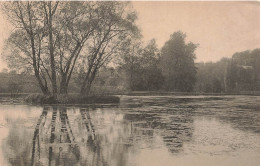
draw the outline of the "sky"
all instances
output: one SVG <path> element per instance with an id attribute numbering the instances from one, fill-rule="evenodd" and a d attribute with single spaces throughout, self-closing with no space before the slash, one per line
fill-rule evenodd
<path id="1" fill-rule="evenodd" d="M 196 51 L 196 55 L 197 57 L 196 62 L 208 62 L 210 61 L 215 62 L 224 57 L 231 57 L 236 52 L 244 51 L 249 49 L 260 48 L 260 2 L 178 2 L 168 2 L 170 1 L 160 2 L 151 1 L 149 2 L 132 2 L 133 8 L 137 11 L 138 17 L 137 24 L 141 30 L 143 37 L 143 41 L 147 42 L 152 39 L 155 38 L 160 49 L 166 41 L 169 40 L 170 35 L 175 32 L 180 30 L 187 34 L 186 42 L 192 42 L 199 45 Z M 2 48 L 4 44 L 4 40 L 8 37 L 12 29 L 12 27 L 6 20 L 4 16 L 0 13 L 0 53 L 2 52 Z M 7 65 L 0 59 L 0 71 Z"/>
<path id="2" fill-rule="evenodd" d="M 148 40 L 155 38 L 159 47 L 163 46 L 173 32 L 180 30 L 186 33 L 187 37 L 187 42 L 191 41 L 191 42 L 199 44 L 199 46 L 196 52 L 197 58 L 197 62 L 217 61 L 224 57 L 231 57 L 236 52 L 243 51 L 249 49 L 260 48 L 260 2 L 134 2 L 133 6 L 137 10 L 139 17 L 138 24 L 142 31 L 144 39 Z"/>

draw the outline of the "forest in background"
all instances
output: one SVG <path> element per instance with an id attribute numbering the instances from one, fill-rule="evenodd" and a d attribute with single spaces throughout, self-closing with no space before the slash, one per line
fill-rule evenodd
<path id="1" fill-rule="evenodd" d="M 193 88 L 190 92 L 207 93 L 234 93 L 252 91 L 260 91 L 260 49 L 256 49 L 251 51 L 247 50 L 242 52 L 236 53 L 230 58 L 223 58 L 217 62 L 205 62 L 195 63 L 196 70 L 195 81 Z M 165 79 L 159 66 L 160 54 L 156 54 L 159 49 L 154 49 L 155 39 L 149 43 L 148 47 L 156 52 L 153 52 L 146 57 L 139 55 L 135 57 L 135 62 L 131 62 L 131 66 L 129 61 L 125 62 L 115 67 L 107 66 L 102 67 L 98 73 L 92 87 L 92 93 L 104 94 L 121 94 L 128 93 L 132 91 L 166 91 L 165 86 Z M 9 71 L 5 68 L 0 74 L 0 93 L 39 93 L 41 92 L 33 75 L 29 75 L 25 73 L 18 74 L 14 71 L 7 72 Z M 69 93 L 78 93 L 80 90 L 77 82 L 79 78 L 74 77 L 70 85 L 70 89 Z M 150 58 L 149 55 L 153 55 Z M 175 91 L 176 92 L 182 92 L 180 91 Z M 158 56 L 154 57 L 154 55 Z M 143 62 L 145 58 L 145 62 Z"/>

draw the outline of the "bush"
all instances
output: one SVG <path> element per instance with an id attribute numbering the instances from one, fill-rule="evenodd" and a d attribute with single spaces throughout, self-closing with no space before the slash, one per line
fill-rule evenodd
<path id="1" fill-rule="evenodd" d="M 66 104 L 87 104 L 100 103 L 104 104 L 109 103 L 118 103 L 120 102 L 120 98 L 116 96 L 91 96 L 85 97 L 87 96 L 71 95 L 67 95 L 63 100 L 59 100 L 58 99 L 59 103 Z"/>
<path id="2" fill-rule="evenodd" d="M 96 103 L 103 104 L 114 103 L 118 103 L 120 102 L 120 98 L 116 96 L 87 96 L 89 97 L 84 96 L 80 96 L 75 94 L 65 95 L 58 95 L 56 100 L 53 96 L 49 96 L 40 94 L 31 94 L 25 98 L 25 100 L 27 103 L 36 104 L 92 104 Z"/>
<path id="3" fill-rule="evenodd" d="M 53 104 L 57 103 L 57 99 L 56 101 L 55 98 L 52 96 L 45 95 L 41 94 L 30 94 L 32 95 L 28 95 L 25 99 L 25 100 L 27 103 L 36 104 Z"/>

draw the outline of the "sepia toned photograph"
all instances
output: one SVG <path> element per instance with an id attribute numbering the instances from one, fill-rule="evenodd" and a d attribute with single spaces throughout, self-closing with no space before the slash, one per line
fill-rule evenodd
<path id="1" fill-rule="evenodd" d="M 0 1 L 0 166 L 260 166 L 260 1 L 53 1 L 26 1 Z"/>

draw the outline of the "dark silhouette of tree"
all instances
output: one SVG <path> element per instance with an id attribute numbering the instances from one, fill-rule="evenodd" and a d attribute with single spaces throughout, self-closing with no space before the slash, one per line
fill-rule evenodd
<path id="1" fill-rule="evenodd" d="M 19 70 L 26 70 L 31 69 L 34 74 L 43 93 L 48 94 L 52 93 L 53 96 L 56 96 L 58 92 L 63 93 L 67 93 L 67 87 L 80 52 L 84 44 L 92 32 L 94 28 L 93 26 L 89 27 L 92 23 L 92 16 L 91 3 L 76 2 L 72 3 L 62 2 L 6 2 L 3 9 L 4 11 L 15 28 L 6 43 L 6 50 L 4 54 L 9 65 L 9 67 Z M 60 81 L 60 87 L 58 87 L 58 81 Z M 49 84 L 51 84 L 51 90 L 49 85 Z"/>
<path id="2" fill-rule="evenodd" d="M 125 76 L 125 82 L 129 83 L 127 84 L 130 90 L 149 91 L 154 90 L 158 90 L 160 89 L 163 82 L 163 77 L 161 71 L 159 67 L 159 57 L 160 59 L 159 49 L 157 48 L 156 41 L 153 39 L 143 48 L 140 42 L 132 40 L 133 41 L 129 40 L 124 43 L 121 55 L 120 70 L 121 68 L 124 72 Z"/>
<path id="3" fill-rule="evenodd" d="M 34 74 L 43 93 L 47 95 L 51 94 L 55 97 L 59 94 L 67 94 L 70 81 L 75 69 L 83 73 L 81 84 L 81 93 L 87 95 L 98 70 L 102 66 L 108 63 L 117 49 L 119 44 L 129 35 L 138 31 L 135 24 L 136 16 L 135 12 L 126 9 L 129 3 L 123 2 L 47 2 L 36 2 L 28 1 L 26 2 L 8 2 L 4 3 L 3 11 L 5 12 L 8 18 L 15 28 L 12 32 L 6 43 L 4 55 L 7 62 L 10 68 L 14 68 L 19 71 L 30 71 Z"/>
<path id="4" fill-rule="evenodd" d="M 249 50 L 245 51 L 236 53 L 233 55 L 231 60 L 227 67 L 227 73 L 226 77 L 228 89 L 228 91 L 234 92 L 247 91 L 259 91 L 260 89 L 259 79 L 260 81 L 259 66 L 260 53 L 259 49 L 256 49 L 251 51 Z"/>
<path id="5" fill-rule="evenodd" d="M 226 80 L 227 72 L 227 68 L 230 61 L 228 58 L 224 58 L 219 61 L 215 63 L 210 62 L 206 63 L 200 63 L 196 64 L 197 70 L 195 89 L 196 92 L 217 93 L 226 92 L 227 84 Z"/>
<path id="6" fill-rule="evenodd" d="M 166 42 L 162 48 L 161 53 L 161 64 L 162 70 L 165 80 L 165 89 L 168 90 L 175 91 L 188 92 L 192 91 L 195 84 L 196 78 L 196 68 L 194 63 L 195 55 L 195 51 L 197 47 L 197 45 L 196 45 L 191 42 L 187 44 L 185 42 L 186 35 L 183 32 L 179 31 L 174 33 L 170 36 L 170 39 Z"/>
<path id="7" fill-rule="evenodd" d="M 163 84 L 164 80 L 161 70 L 159 67 L 159 62 L 160 58 L 159 49 L 157 48 L 156 41 L 153 39 L 148 43 L 146 47 L 142 49 L 142 51 L 141 56 L 139 60 L 140 64 L 140 71 L 139 71 L 141 79 L 140 85 L 137 85 L 137 87 L 141 87 L 140 91 L 141 90 L 146 90 L 150 91 L 155 90 L 159 90 Z"/>

